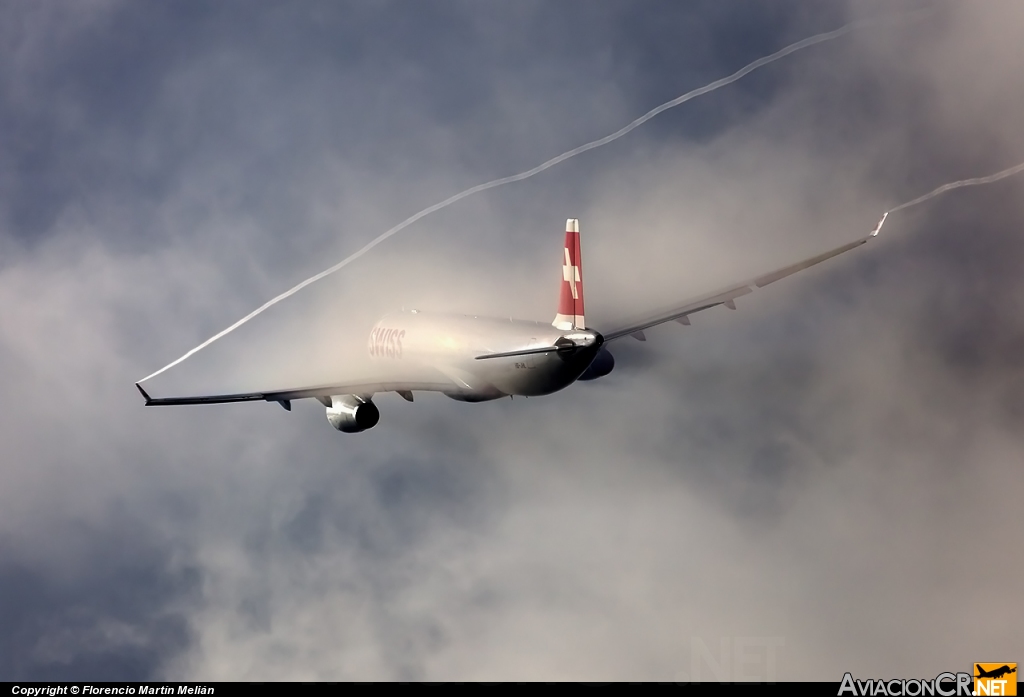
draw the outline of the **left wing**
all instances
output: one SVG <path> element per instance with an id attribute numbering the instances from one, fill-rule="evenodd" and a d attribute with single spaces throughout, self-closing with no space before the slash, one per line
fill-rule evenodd
<path id="1" fill-rule="evenodd" d="M 395 381 L 368 381 L 332 384 L 299 388 L 240 393 L 169 397 L 151 397 L 140 384 L 136 383 L 137 388 L 144 398 L 146 406 L 213 404 L 252 401 L 278 402 L 286 409 L 290 410 L 290 402 L 295 399 L 322 397 L 345 394 L 368 395 L 391 391 L 408 394 L 414 391 L 443 391 L 457 389 L 457 385 L 451 382 L 414 381 L 399 380 Z"/>
<path id="2" fill-rule="evenodd" d="M 629 334 L 642 341 L 646 339 L 642 330 L 673 320 L 689 325 L 689 315 L 720 305 L 735 309 L 734 299 L 750 293 L 756 288 L 762 288 L 781 279 L 862 245 L 878 235 L 889 213 L 886 212 L 872 232 L 867 236 L 818 255 L 792 264 L 755 278 L 696 298 L 679 305 L 656 312 L 649 315 L 626 322 L 625 325 L 603 333 L 606 342 Z"/>

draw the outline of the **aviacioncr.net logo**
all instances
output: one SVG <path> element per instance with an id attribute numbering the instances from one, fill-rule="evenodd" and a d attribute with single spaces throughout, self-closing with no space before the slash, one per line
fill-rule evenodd
<path id="1" fill-rule="evenodd" d="M 972 674 L 965 672 L 954 673 L 944 672 L 930 680 L 916 679 L 896 679 L 884 680 L 878 679 L 856 680 L 848 671 L 843 677 L 837 697 L 848 695 L 852 697 L 876 697 L 880 696 L 901 697 L 954 697 L 972 697 Z"/>

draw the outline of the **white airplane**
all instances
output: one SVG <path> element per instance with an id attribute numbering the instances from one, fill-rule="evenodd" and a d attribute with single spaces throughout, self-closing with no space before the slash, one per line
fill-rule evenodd
<path id="1" fill-rule="evenodd" d="M 868 236 L 757 277 L 643 316 L 602 333 L 585 325 L 579 220 L 567 220 L 558 311 L 552 324 L 532 321 L 432 313 L 410 310 L 386 315 L 373 326 L 368 338 L 368 353 L 374 370 L 355 379 L 329 384 L 228 394 L 175 397 L 151 397 L 140 383 L 135 383 L 147 406 L 204 404 L 251 401 L 277 402 L 290 411 L 292 399 L 317 398 L 326 408 L 327 419 L 336 430 L 351 433 L 366 431 L 379 423 L 379 412 L 372 399 L 376 393 L 394 392 L 411 402 L 416 391 L 436 391 L 460 401 L 479 402 L 510 396 L 541 396 L 559 391 L 578 380 L 592 380 L 611 373 L 615 361 L 605 344 L 628 335 L 645 342 L 644 329 L 670 321 L 688 325 L 692 314 L 721 305 L 735 310 L 735 299 L 861 245 L 878 235 L 888 212 Z"/>

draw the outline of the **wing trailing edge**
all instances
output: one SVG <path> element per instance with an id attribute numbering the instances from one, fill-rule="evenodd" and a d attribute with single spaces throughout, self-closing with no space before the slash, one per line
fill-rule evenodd
<path id="1" fill-rule="evenodd" d="M 151 397 L 139 382 L 135 384 L 145 401 L 145 406 L 171 406 L 230 403 L 256 401 L 279 402 L 283 408 L 290 411 L 291 401 L 296 399 L 328 397 L 335 395 L 353 394 L 358 395 L 371 395 L 383 392 L 397 392 L 409 401 L 413 391 L 440 391 L 451 390 L 453 386 L 451 382 L 403 382 L 369 382 L 338 384 L 269 391 L 169 397 Z"/>

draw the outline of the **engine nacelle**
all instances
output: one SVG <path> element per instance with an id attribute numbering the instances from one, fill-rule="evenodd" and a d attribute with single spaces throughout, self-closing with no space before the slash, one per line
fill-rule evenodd
<path id="1" fill-rule="evenodd" d="M 348 433 L 355 433 L 367 430 L 375 426 L 379 420 L 379 412 L 372 400 L 360 398 L 354 395 L 331 395 L 331 405 L 326 407 L 326 417 L 330 424 L 337 430 Z"/>
<path id="2" fill-rule="evenodd" d="M 612 372 L 615 362 L 611 353 L 606 348 L 601 347 L 594 359 L 578 380 L 584 381 L 596 379 L 604 376 Z"/>

